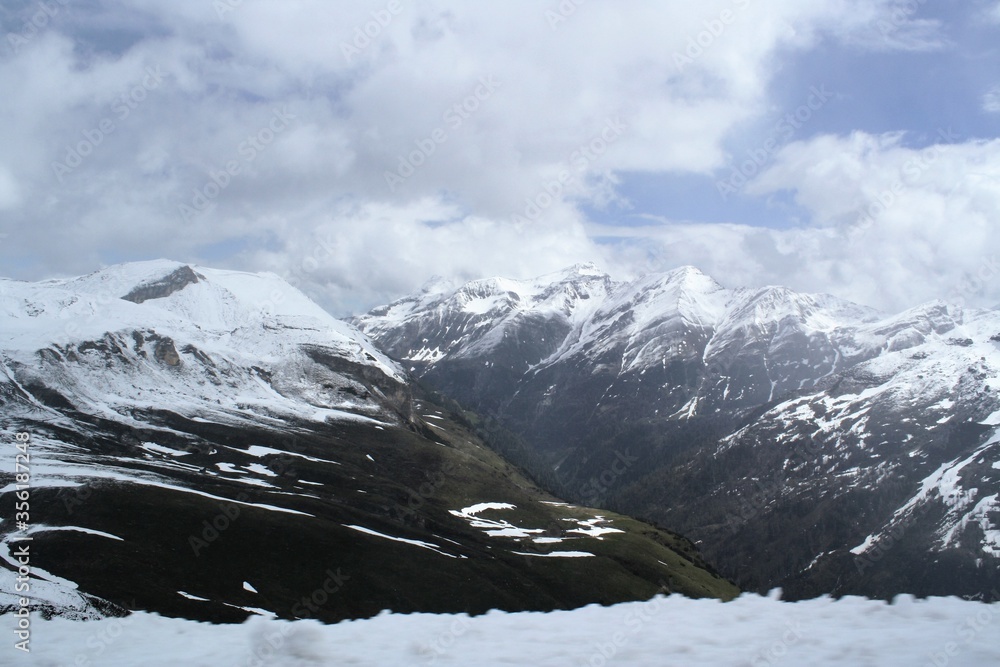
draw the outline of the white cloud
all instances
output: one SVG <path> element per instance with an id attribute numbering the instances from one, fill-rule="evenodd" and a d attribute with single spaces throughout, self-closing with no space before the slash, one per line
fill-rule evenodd
<path id="1" fill-rule="evenodd" d="M 771 259 L 784 265 L 788 283 L 807 289 L 834 292 L 890 311 L 936 298 L 954 297 L 960 291 L 963 302 L 991 306 L 1000 300 L 1000 288 L 992 284 L 974 292 L 963 293 L 963 281 L 1000 256 L 1000 238 L 995 233 L 995 221 L 1000 215 L 1000 140 L 947 143 L 944 138 L 926 148 L 906 148 L 902 134 L 874 135 L 855 133 L 847 137 L 823 136 L 789 145 L 776 156 L 773 166 L 747 187 L 749 192 L 763 195 L 786 190 L 793 192 L 796 202 L 812 213 L 815 228 L 772 232 L 777 253 Z"/>
<path id="2" fill-rule="evenodd" d="M 831 39 L 869 49 L 929 48 L 938 43 L 937 25 L 897 11 L 904 3 L 887 0 L 774 0 L 766 4 L 718 0 L 696 3 L 582 3 L 563 22 L 551 20 L 559 2 L 464 3 L 441 0 L 404 1 L 402 12 L 383 21 L 386 2 L 244 2 L 226 13 L 205 1 L 97 0 L 85 11 L 72 8 L 15 52 L 0 58 L 0 90 L 15 91 L 0 108 L 0 153 L 10 174 L 0 171 L 0 203 L 6 228 L 18 227 L 16 241 L 0 248 L 0 260 L 35 261 L 22 277 L 92 270 L 98 262 L 160 255 L 288 272 L 312 255 L 317 237 L 338 242 L 303 282 L 336 310 L 411 290 L 433 273 L 532 275 L 588 258 L 641 261 L 639 251 L 596 244 L 575 205 L 616 199 L 616 174 L 625 171 L 712 173 L 727 162 L 724 143 L 732 132 L 770 112 L 769 86 L 778 61 Z M 865 196 L 843 170 L 878 171 L 895 159 L 890 139 L 861 137 L 852 141 L 881 143 L 859 154 L 843 139 L 827 138 L 830 151 L 845 149 L 853 163 L 830 163 L 834 191 L 782 170 L 785 163 L 804 169 L 821 147 L 790 147 L 757 191 L 793 185 L 825 226 L 848 214 L 844 195 Z M 734 250 L 777 253 L 792 276 L 803 271 L 788 249 L 796 234 L 730 227 L 688 226 L 653 232 L 674 242 L 679 262 L 723 266 L 711 253 L 717 250 L 740 278 L 782 277 L 757 259 L 738 259 Z M 384 176 L 413 155 L 423 164 L 391 189 Z M 277 109 L 295 116 L 278 133 L 269 127 Z M 185 217 L 180 207 L 198 204 L 197 191 L 210 203 L 206 210 Z M 162 83 L 143 86 L 149 67 L 164 71 Z M 511 220 L 537 208 L 537 221 L 525 226 Z M 889 37 L 880 32 L 880 22 L 891 21 Z M 239 173 L 222 176 L 230 162 Z M 796 242 L 814 243 L 805 232 Z M 107 120 L 112 131 L 96 133 Z"/>
<path id="3" fill-rule="evenodd" d="M 984 94 L 982 101 L 982 106 L 983 110 L 989 113 L 1000 113 L 1000 85 L 997 85 Z"/>
<path id="4" fill-rule="evenodd" d="M 303 224 L 296 220 L 276 220 L 273 230 L 280 241 L 279 247 L 249 251 L 242 258 L 244 265 L 259 270 L 274 271 L 338 314 L 349 314 L 412 291 L 433 275 L 471 279 L 490 274 L 524 278 L 553 271 L 581 261 L 602 261 L 603 253 L 592 243 L 568 207 L 547 224 L 514 225 L 467 214 L 432 197 L 402 205 L 372 204 L 363 206 L 343 205 L 323 219 Z"/>

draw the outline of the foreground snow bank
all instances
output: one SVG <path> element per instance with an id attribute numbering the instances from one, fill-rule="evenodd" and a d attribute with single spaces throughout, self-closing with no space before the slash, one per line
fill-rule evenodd
<path id="1" fill-rule="evenodd" d="M 126 618 L 87 622 L 32 618 L 30 657 L 8 646 L 0 646 L 1 665 L 18 655 L 18 664 L 94 666 L 232 666 L 237 667 L 343 665 L 373 666 L 438 665 L 485 666 L 514 665 L 603 667 L 607 665 L 693 666 L 840 665 L 976 666 L 1000 664 L 1000 604 L 987 605 L 950 598 L 916 600 L 904 595 L 891 604 L 859 598 L 822 599 L 793 603 L 747 594 L 730 603 L 673 596 L 609 607 L 591 606 L 573 611 L 548 613 L 489 613 L 482 617 L 384 614 L 372 619 L 325 626 L 313 621 L 286 622 L 255 617 L 240 625 L 212 625 L 139 613 Z M 15 619 L 7 614 L 5 626 Z"/>

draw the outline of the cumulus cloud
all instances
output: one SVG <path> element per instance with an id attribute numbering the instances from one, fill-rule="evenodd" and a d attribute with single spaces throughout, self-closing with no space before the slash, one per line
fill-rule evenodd
<path id="1" fill-rule="evenodd" d="M 920 148 L 907 146 L 905 134 L 871 135 L 859 132 L 848 136 L 825 135 L 784 147 L 770 168 L 747 187 L 749 192 L 763 195 L 784 191 L 792 192 L 796 202 L 810 212 L 817 227 L 776 233 L 774 239 L 783 241 L 788 251 L 777 254 L 793 282 L 819 290 L 834 289 L 856 300 L 889 310 L 937 298 L 951 298 L 972 305 L 991 306 L 1000 300 L 1000 290 L 990 282 L 969 290 L 963 286 L 984 267 L 995 266 L 1000 255 L 1000 241 L 994 232 L 994 222 L 1000 214 L 1000 140 L 961 140 L 948 130 L 942 130 L 934 143 Z"/>
<path id="2" fill-rule="evenodd" d="M 285 219 L 277 222 L 277 247 L 248 250 L 241 258 L 247 265 L 277 273 L 338 314 L 347 315 L 414 290 L 433 275 L 467 280 L 493 274 L 524 278 L 556 270 L 583 261 L 603 262 L 604 258 L 571 214 L 543 225 L 511 224 L 461 212 L 457 207 L 429 197 L 403 205 L 379 204 L 357 205 L 345 203 L 324 218 L 304 225 Z"/>
<path id="3" fill-rule="evenodd" d="M 0 257 L 21 278 L 84 272 L 102 263 L 159 256 L 289 274 L 328 307 L 339 312 L 364 307 L 413 289 L 431 275 L 536 275 L 591 258 L 630 272 L 672 261 L 703 264 L 732 280 L 821 283 L 823 261 L 814 258 L 806 271 L 794 245 L 823 246 L 808 230 L 783 232 L 732 225 L 653 225 L 629 230 L 596 228 L 580 210 L 620 200 L 619 174 L 633 172 L 713 174 L 727 163 L 726 139 L 772 110 L 769 87 L 780 60 L 830 42 L 873 51 L 940 48 L 939 25 L 906 10 L 912 3 L 889 0 L 774 0 L 764 5 L 743 0 L 708 0 L 698 3 L 468 3 L 446 0 L 327 2 L 95 0 L 85 7 L 58 3 L 58 12 L 30 30 L 34 10 L 7 11 L 8 49 L 0 58 L 0 89 L 14 91 L 0 108 L 0 232 L 7 233 Z M 854 210 L 846 202 L 876 195 L 907 150 L 890 136 L 856 136 L 792 145 L 754 186 L 756 195 L 791 188 L 815 216 L 820 235 L 842 228 Z M 984 188 L 970 183 L 967 198 L 989 199 Z M 947 156 L 924 176 L 937 184 Z M 869 176 L 863 186 L 851 181 L 852 170 Z"/>
<path id="4" fill-rule="evenodd" d="M 908 145 L 914 138 L 902 133 L 823 135 L 790 144 L 777 153 L 766 170 L 746 186 L 749 194 L 764 196 L 787 193 L 809 214 L 810 225 L 779 229 L 723 224 L 696 224 L 657 220 L 625 229 L 610 225 L 590 226 L 590 235 L 604 241 L 608 262 L 621 273 L 649 271 L 685 263 L 695 264 L 729 286 L 772 284 L 790 285 L 806 291 L 831 293 L 890 312 L 940 298 L 960 306 L 992 307 L 1000 302 L 1000 239 L 995 232 L 995 222 L 1000 215 L 1000 140 L 963 139 L 946 128 L 918 146 Z"/>

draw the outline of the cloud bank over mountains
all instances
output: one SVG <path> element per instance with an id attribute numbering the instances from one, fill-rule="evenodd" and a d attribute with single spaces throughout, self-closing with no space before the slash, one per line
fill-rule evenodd
<path id="1" fill-rule="evenodd" d="M 499 274 L 526 278 L 590 259 L 623 276 L 693 264 L 731 284 L 785 283 L 797 289 L 827 291 L 890 311 L 949 294 L 980 306 L 1000 301 L 991 281 L 970 282 L 995 264 L 1000 242 L 988 225 L 1000 210 L 1000 143 L 995 136 L 995 47 L 984 46 L 1000 27 L 995 3 L 975 3 L 944 18 L 920 2 L 829 0 L 817 2 L 718 0 L 687 7 L 676 3 L 512 2 L 496 5 L 430 0 L 335 4 L 320 2 L 94 0 L 84 5 L 47 0 L 10 6 L 0 12 L 0 85 L 12 92 L 0 112 L 0 258 L 9 276 L 27 279 L 88 272 L 103 264 L 161 256 L 285 275 L 337 314 L 354 312 L 412 290 L 434 274 L 469 278 Z M 879 78 L 886 68 L 949 68 L 963 62 L 979 74 L 967 82 L 970 102 L 944 99 L 931 81 L 888 126 L 865 115 L 899 92 Z M 830 72 L 860 60 L 874 65 L 856 70 L 857 88 L 848 88 Z M 924 108 L 953 109 L 954 124 L 929 125 Z M 676 179 L 692 179 L 703 186 L 677 197 Z M 681 198 L 695 215 L 672 214 Z"/>

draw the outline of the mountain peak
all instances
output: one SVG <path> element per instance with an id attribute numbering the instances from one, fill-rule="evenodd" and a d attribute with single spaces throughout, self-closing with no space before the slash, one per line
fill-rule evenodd
<path id="1" fill-rule="evenodd" d="M 690 265 L 685 265 L 667 272 L 663 274 L 668 282 L 674 282 L 679 283 L 687 289 L 695 289 L 699 291 L 707 291 L 712 292 L 724 289 L 720 283 L 711 276 L 705 273 L 698 268 Z"/>
<path id="2" fill-rule="evenodd" d="M 147 300 L 167 297 L 189 285 L 199 282 L 199 278 L 205 278 L 195 272 L 190 266 L 185 265 L 176 269 L 161 279 L 139 285 L 134 288 L 127 294 L 121 297 L 125 300 L 140 304 Z"/>
<path id="3" fill-rule="evenodd" d="M 420 293 L 428 295 L 443 294 L 449 292 L 454 291 L 457 286 L 455 280 L 444 277 L 440 275 L 434 275 L 425 282 L 420 288 Z"/>
<path id="4" fill-rule="evenodd" d="M 527 281 L 539 285 L 552 285 L 567 282 L 573 282 L 582 280 L 603 279 L 611 277 L 595 263 L 589 262 L 578 263 L 557 271 L 550 273 L 541 275 Z"/>
<path id="5" fill-rule="evenodd" d="M 698 268 L 692 265 L 683 265 L 667 272 L 668 275 L 676 275 L 680 277 L 710 277 Z"/>
<path id="6" fill-rule="evenodd" d="M 124 340 L 129 349 L 134 331 L 147 340 L 154 332 L 158 340 L 171 339 L 192 349 L 217 349 L 232 362 L 249 351 L 267 358 L 287 358 L 290 349 L 323 349 L 336 358 L 374 368 L 400 382 L 404 373 L 376 349 L 359 330 L 333 317 L 292 285 L 273 273 L 254 273 L 198 267 L 166 260 L 116 264 L 82 277 L 38 283 L 18 283 L 7 289 L 13 297 L 0 313 L 5 319 L 3 344 L 9 348 L 33 353 L 50 347 L 90 345 L 107 337 Z"/>
<path id="7" fill-rule="evenodd" d="M 595 276 L 599 277 L 607 274 L 599 268 L 597 264 L 591 261 L 587 261 L 589 262 L 577 263 L 565 270 L 567 275 L 590 276 Z"/>

